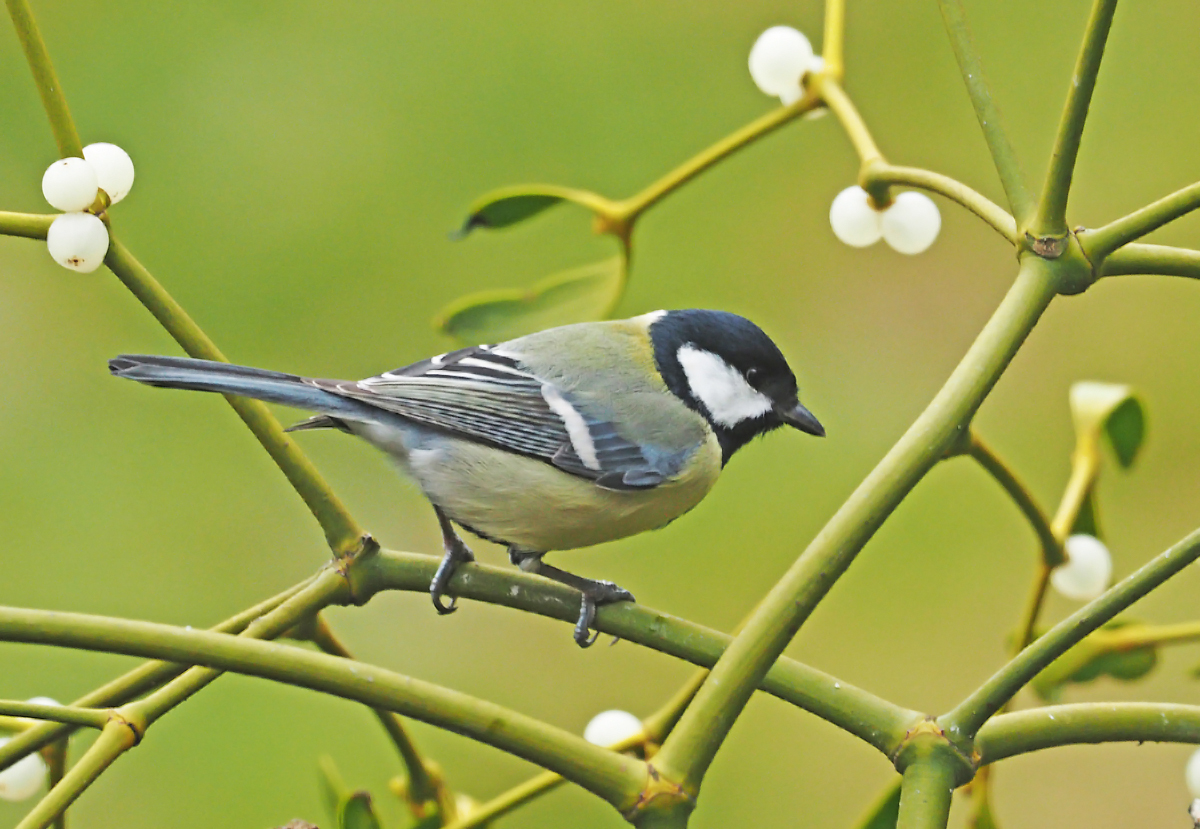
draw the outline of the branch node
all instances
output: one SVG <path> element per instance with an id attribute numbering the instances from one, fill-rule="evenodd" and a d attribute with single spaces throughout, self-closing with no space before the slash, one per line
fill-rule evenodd
<path id="1" fill-rule="evenodd" d="M 960 745 L 949 737 L 934 717 L 927 716 L 907 731 L 893 759 L 896 769 L 902 774 L 914 762 L 939 754 L 951 760 L 955 771 L 955 786 L 964 785 L 974 778 L 978 765 L 978 754 L 971 739 Z"/>
<path id="2" fill-rule="evenodd" d="M 695 795 L 687 791 L 684 786 L 664 777 L 652 763 L 646 763 L 647 781 L 645 788 L 639 793 L 636 802 L 622 815 L 633 824 L 645 812 L 650 809 L 657 811 L 672 811 L 680 809 L 690 812 L 695 808 Z"/>
<path id="3" fill-rule="evenodd" d="M 127 728 L 133 735 L 132 747 L 139 744 L 145 735 L 148 725 L 144 717 L 123 712 L 113 708 L 109 713 L 108 722 Z"/>

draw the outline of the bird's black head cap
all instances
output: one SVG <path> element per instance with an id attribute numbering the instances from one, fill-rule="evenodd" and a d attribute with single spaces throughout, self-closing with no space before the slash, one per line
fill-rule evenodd
<path id="1" fill-rule="evenodd" d="M 650 333 L 656 364 L 669 390 L 708 420 L 722 445 L 723 462 L 755 436 L 768 432 L 786 423 L 813 434 L 824 434 L 822 426 L 798 402 L 796 378 L 778 347 L 757 325 L 739 315 L 721 311 L 693 309 L 664 312 L 651 324 Z"/>

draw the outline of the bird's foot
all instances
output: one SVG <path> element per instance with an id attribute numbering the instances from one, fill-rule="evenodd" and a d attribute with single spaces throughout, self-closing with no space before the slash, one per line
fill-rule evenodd
<path id="1" fill-rule="evenodd" d="M 543 562 L 540 553 L 509 547 L 509 556 L 512 563 L 527 572 L 535 573 L 580 591 L 582 595 L 580 615 L 574 630 L 574 639 L 580 647 L 590 647 L 599 635 L 598 631 L 593 632 L 597 608 L 603 605 L 623 601 L 634 602 L 635 598 L 630 592 L 609 581 L 593 580 L 564 571 Z"/>
<path id="2" fill-rule="evenodd" d="M 586 648 L 594 644 L 601 633 L 593 628 L 597 609 L 601 605 L 625 601 L 632 602 L 637 601 L 630 592 L 609 581 L 596 581 L 589 580 L 592 585 L 582 590 L 580 615 L 574 630 L 574 639 L 580 647 Z"/>
<path id="3" fill-rule="evenodd" d="M 430 593 L 433 604 L 439 615 L 449 614 L 457 610 L 457 597 L 451 597 L 448 603 L 443 603 L 442 598 L 459 564 L 474 561 L 474 554 L 459 537 L 442 511 L 435 507 L 443 535 L 445 554 L 436 571 L 430 586 Z"/>

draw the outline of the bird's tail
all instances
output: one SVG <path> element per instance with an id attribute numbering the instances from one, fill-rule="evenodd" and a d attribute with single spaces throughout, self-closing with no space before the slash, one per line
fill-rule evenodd
<path id="1" fill-rule="evenodd" d="M 109 361 L 109 369 L 113 375 L 153 386 L 215 392 L 253 398 L 317 412 L 335 417 L 373 420 L 379 418 L 379 412 L 363 403 L 317 388 L 296 375 L 191 358 L 139 355 L 122 355 Z"/>

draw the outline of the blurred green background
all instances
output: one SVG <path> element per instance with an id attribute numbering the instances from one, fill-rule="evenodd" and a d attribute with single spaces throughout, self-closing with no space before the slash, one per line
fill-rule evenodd
<path id="1" fill-rule="evenodd" d="M 428 321 L 443 304 L 473 289 L 521 285 L 610 254 L 612 241 L 591 236 L 588 217 L 567 206 L 511 231 L 447 240 L 476 195 L 501 185 L 546 180 L 623 197 L 773 105 L 749 81 L 745 56 L 760 30 L 784 22 L 808 32 L 819 50 L 820 4 L 496 1 L 389 4 L 59 2 L 33 4 L 85 142 L 112 141 L 129 150 L 138 168 L 133 194 L 114 211 L 113 228 L 234 361 L 321 376 L 362 377 L 447 348 Z M 633 279 L 620 314 L 694 305 L 744 312 L 773 335 L 799 371 L 804 399 L 830 430 L 823 442 L 781 433 L 744 450 L 700 508 L 665 530 L 587 551 L 556 554 L 555 563 L 630 587 L 644 603 L 728 631 L 754 604 L 938 389 L 1016 273 L 1011 250 L 983 223 L 944 202 L 942 238 L 921 257 L 840 246 L 826 225 L 831 197 L 855 180 L 856 162 L 836 123 L 830 118 L 788 125 L 662 203 L 639 226 Z M 58 268 L 38 242 L 0 237 L 0 527 L 6 540 L 0 602 L 206 626 L 312 573 L 326 554 L 316 523 L 219 397 L 151 390 L 109 378 L 104 361 L 119 352 L 178 353 L 174 345 L 106 269 L 84 276 Z M 990 479 L 961 459 L 936 468 L 866 549 L 791 647 L 790 654 L 907 706 L 936 713 L 955 702 L 999 666 L 1034 569 L 1034 538 Z M 1052 510 L 1067 476 L 1071 440 L 1066 389 L 1078 378 L 1132 383 L 1145 394 L 1150 440 L 1131 474 L 1106 473 L 1099 488 L 1101 518 L 1121 577 L 1196 525 L 1200 516 L 1200 325 L 1200 285 L 1180 279 L 1125 277 L 1054 304 L 980 414 L 977 425 Z M 393 821 L 402 813 L 383 788 L 399 765 L 369 713 L 352 704 L 261 681 L 228 676 L 165 719 L 70 810 L 74 827 L 274 826 L 300 816 L 327 826 L 316 788 L 316 757 L 331 753 L 352 785 L 370 787 Z M 424 595 L 400 594 L 327 615 L 358 656 L 398 671 L 488 698 L 576 731 L 605 707 L 649 714 L 688 676 L 691 668 L 628 643 L 577 650 L 565 625 L 470 603 L 452 618 L 437 618 Z M 1093 227 L 1200 177 L 1196 4 L 1164 0 L 1119 9 L 1079 163 L 1070 221 Z M 937 168 L 1001 199 L 934 4 L 849 2 L 846 84 L 891 161 Z M 847 826 L 893 775 L 885 758 L 813 717 L 761 696 L 752 702 L 708 778 L 693 826 Z M 1186 826 L 1185 746 L 1063 748 L 1003 763 L 995 782 L 1000 825 Z M 968 2 L 981 53 L 1031 181 L 1040 181 L 1089 3 Z M 299 440 L 361 521 L 388 547 L 436 552 L 440 543 L 429 505 L 368 447 L 331 432 Z M 46 213 L 38 185 L 55 147 L 14 34 L 0 33 L 0 209 Z M 0 645 L 0 697 L 71 699 L 133 664 L 133 659 Z M 456 787 L 483 800 L 533 773 L 529 764 L 420 723 L 412 731 Z M 1068 692 L 1068 698 L 1198 701 L 1200 686 L 1185 677 L 1200 653 L 1180 646 L 1138 687 L 1104 681 Z M 620 825 L 610 808 L 579 790 L 563 790 L 504 820 L 514 827 Z M 1136 616 L 1162 622 L 1195 618 L 1200 572 L 1193 567 L 1135 608 Z M 1200 245 L 1195 216 L 1156 235 L 1171 244 Z M 15 823 L 28 805 L 0 804 L 0 826 Z M 1047 620 L 1074 608 L 1052 597 Z M 475 549 L 495 564 L 503 553 L 480 542 Z"/>

